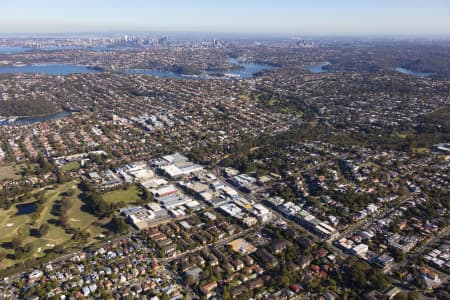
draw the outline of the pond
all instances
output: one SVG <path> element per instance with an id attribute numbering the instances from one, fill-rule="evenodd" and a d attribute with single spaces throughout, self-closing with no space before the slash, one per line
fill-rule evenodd
<path id="1" fill-rule="evenodd" d="M 16 215 L 25 215 L 33 213 L 36 211 L 36 202 L 33 202 L 29 203 L 17 204 L 16 207 L 17 211 Z"/>

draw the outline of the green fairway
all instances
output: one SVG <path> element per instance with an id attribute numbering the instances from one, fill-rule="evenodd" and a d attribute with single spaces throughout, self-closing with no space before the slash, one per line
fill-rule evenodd
<path id="1" fill-rule="evenodd" d="M 94 224 L 98 219 L 94 216 L 82 210 L 83 203 L 79 198 L 80 191 L 77 185 L 78 181 L 72 181 L 65 184 L 45 190 L 45 202 L 42 206 L 42 210 L 38 216 L 33 213 L 26 215 L 16 215 L 17 211 L 15 205 L 7 210 L 0 209 L 0 245 L 10 242 L 15 238 L 20 237 L 23 245 L 31 245 L 32 251 L 26 258 L 43 256 L 46 249 L 50 249 L 58 245 L 72 246 L 76 244 L 72 239 L 72 235 L 66 233 L 64 229 L 58 225 L 58 216 L 52 210 L 57 200 L 61 199 L 63 194 L 69 193 L 67 197 L 71 204 L 67 214 L 68 223 L 74 228 L 78 228 L 89 233 L 90 237 L 87 243 L 94 241 L 94 239 L 103 233 L 104 229 Z M 49 224 L 49 232 L 42 237 L 38 237 L 30 235 L 30 229 L 38 229 L 42 224 Z M 12 265 L 17 262 L 16 260 L 4 259 L 0 264 L 0 268 L 4 268 Z M 15 250 L 0 246 L 0 250 L 7 254 L 13 254 Z M 37 201 L 34 197 L 40 190 L 37 190 L 32 193 L 31 201 Z"/>
<path id="2" fill-rule="evenodd" d="M 70 204 L 70 208 L 67 213 L 68 215 L 68 221 L 71 227 L 76 228 L 89 232 L 92 238 L 94 238 L 103 233 L 104 229 L 98 226 L 93 225 L 99 219 L 91 214 L 83 210 L 83 203 L 78 196 L 80 195 L 80 191 L 77 187 L 74 191 L 73 196 L 69 197 Z"/>
<path id="3" fill-rule="evenodd" d="M 8 210 L 0 209 L 0 242 L 8 241 L 13 239 L 17 234 L 19 229 L 26 226 L 25 222 L 29 222 L 29 217 L 25 215 L 17 216 L 16 211 L 15 205 Z"/>

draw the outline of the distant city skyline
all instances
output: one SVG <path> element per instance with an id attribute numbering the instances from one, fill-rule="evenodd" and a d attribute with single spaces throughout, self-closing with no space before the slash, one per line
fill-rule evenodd
<path id="1" fill-rule="evenodd" d="M 214 0 L 166 0 L 162 1 L 144 0 L 81 0 L 75 1 L 53 0 L 14 0 L 0 4 L 0 33 L 37 33 L 123 31 L 157 31 L 255 33 L 281 34 L 328 35 L 409 35 L 416 36 L 439 35 L 450 35 L 450 1 L 446 0 L 318 0 L 311 1 L 297 0 L 279 0 L 275 1 L 263 0 Z"/>

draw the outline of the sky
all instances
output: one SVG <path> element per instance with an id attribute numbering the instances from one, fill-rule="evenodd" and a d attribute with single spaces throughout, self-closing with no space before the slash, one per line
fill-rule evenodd
<path id="1" fill-rule="evenodd" d="M 43 33 L 105 31 L 169 31 L 192 32 L 221 32 L 322 35 L 412 35 L 416 36 L 439 35 L 450 35 L 450 0 L 0 0 L 0 32 L 6 33 L 33 32 Z"/>

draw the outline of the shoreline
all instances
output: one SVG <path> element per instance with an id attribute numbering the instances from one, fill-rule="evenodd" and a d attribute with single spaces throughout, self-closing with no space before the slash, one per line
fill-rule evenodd
<path id="1" fill-rule="evenodd" d="M 39 118 L 44 117 L 51 116 L 64 112 L 69 112 L 63 109 L 62 110 L 58 110 L 58 111 L 47 114 L 43 114 L 30 116 L 0 116 L 0 120 L 6 120 L 13 119 L 18 120 L 16 119 L 33 118 Z"/>

